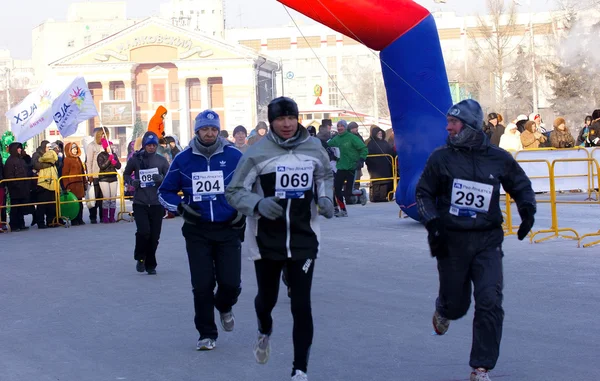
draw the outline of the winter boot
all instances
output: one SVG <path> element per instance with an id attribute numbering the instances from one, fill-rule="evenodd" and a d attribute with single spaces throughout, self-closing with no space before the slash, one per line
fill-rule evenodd
<path id="1" fill-rule="evenodd" d="M 114 223 L 116 222 L 115 218 L 116 208 L 110 208 L 109 211 L 109 223 Z"/>
<path id="2" fill-rule="evenodd" d="M 107 224 L 105 223 L 109 223 L 108 215 L 109 211 L 109 209 L 102 208 L 101 211 L 101 222 Z"/>

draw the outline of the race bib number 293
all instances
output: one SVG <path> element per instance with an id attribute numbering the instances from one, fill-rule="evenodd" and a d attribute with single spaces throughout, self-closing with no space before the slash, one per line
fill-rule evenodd
<path id="1" fill-rule="evenodd" d="M 478 213 L 488 213 L 493 193 L 493 185 L 458 179 L 454 179 L 452 190 L 450 213 L 457 216 L 465 216 L 475 218 Z"/>

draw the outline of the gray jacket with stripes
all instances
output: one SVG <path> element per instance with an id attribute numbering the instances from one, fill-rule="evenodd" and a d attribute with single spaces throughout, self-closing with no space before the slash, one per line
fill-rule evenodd
<path id="1" fill-rule="evenodd" d="M 247 217 L 246 239 L 244 243 L 249 250 L 253 259 L 300 260 L 317 258 L 319 252 L 320 232 L 316 201 L 323 196 L 333 200 L 333 177 L 328 155 L 317 138 L 311 137 L 306 129 L 299 124 L 299 132 L 292 138 L 285 141 L 269 130 L 266 138 L 253 145 L 245 152 L 236 169 L 233 178 L 226 189 L 226 197 L 229 204 Z M 292 166 L 312 169 L 312 184 L 308 174 L 301 176 L 306 183 L 300 185 L 300 177 L 296 175 L 295 182 L 301 190 L 295 193 L 296 198 L 282 198 L 294 196 L 287 195 L 280 198 L 279 204 L 284 208 L 284 215 L 274 221 L 261 217 L 257 211 L 257 204 L 264 198 L 281 194 L 281 175 L 276 175 L 279 169 Z M 276 182 L 279 177 L 280 185 L 276 187 Z"/>

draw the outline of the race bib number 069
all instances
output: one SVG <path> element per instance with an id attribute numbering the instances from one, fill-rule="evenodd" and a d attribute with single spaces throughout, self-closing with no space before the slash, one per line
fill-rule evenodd
<path id="1" fill-rule="evenodd" d="M 465 216 L 475 218 L 478 213 L 488 213 L 493 193 L 493 185 L 458 179 L 454 179 L 452 190 L 450 213 L 457 216 Z"/>
<path id="2" fill-rule="evenodd" d="M 223 171 L 208 171 L 206 172 L 196 172 L 192 173 L 192 181 L 193 199 L 195 202 L 211 200 L 217 195 L 224 194 L 225 190 Z"/>
<path id="3" fill-rule="evenodd" d="M 275 195 L 280 198 L 304 198 L 304 192 L 311 189 L 313 184 L 313 175 L 314 167 L 312 163 L 308 162 L 300 162 L 298 163 L 281 164 L 276 166 L 276 184 Z"/>

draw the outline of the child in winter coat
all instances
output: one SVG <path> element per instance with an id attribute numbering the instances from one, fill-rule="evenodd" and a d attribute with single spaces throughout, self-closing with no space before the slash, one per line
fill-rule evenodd
<path id="1" fill-rule="evenodd" d="M 98 154 L 97 162 L 100 169 L 99 183 L 103 196 L 106 200 L 102 200 L 102 208 L 101 217 L 103 223 L 112 223 L 116 222 L 115 218 L 116 210 L 116 202 L 118 186 L 118 176 L 114 172 L 121 168 L 121 164 L 119 161 L 112 148 L 112 143 L 103 138 L 101 142 L 104 151 Z"/>
<path id="2" fill-rule="evenodd" d="M 56 207 L 54 203 L 56 202 L 55 193 L 55 188 L 58 177 L 58 173 L 56 165 L 58 158 L 57 153 L 51 148 L 39 158 L 40 165 L 42 164 L 38 174 L 37 201 L 44 204 L 37 206 L 37 215 L 38 219 L 37 224 L 39 229 L 44 229 L 50 226 L 58 226 L 53 224 L 56 214 Z M 51 166 L 44 166 L 48 164 Z M 44 221 L 44 215 L 46 218 Z"/>

